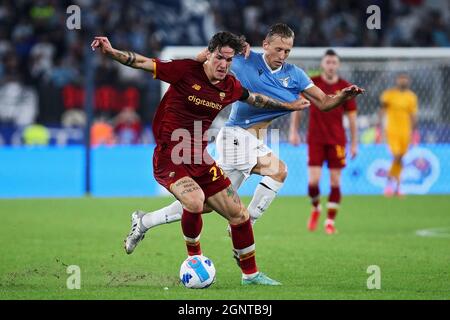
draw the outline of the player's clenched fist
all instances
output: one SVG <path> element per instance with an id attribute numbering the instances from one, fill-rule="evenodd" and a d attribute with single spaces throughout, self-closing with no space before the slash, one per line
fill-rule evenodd
<path id="1" fill-rule="evenodd" d="M 96 48 L 100 48 L 102 53 L 105 54 L 111 54 L 113 53 L 113 49 L 107 37 L 104 37 L 96 36 L 91 44 L 91 47 L 94 52 Z"/>
<path id="2" fill-rule="evenodd" d="M 308 108 L 309 108 L 310 104 L 311 104 L 309 100 L 302 97 L 300 97 L 300 98 L 290 103 L 292 111 L 293 110 L 302 110 Z"/>
<path id="3" fill-rule="evenodd" d="M 365 91 L 365 89 L 361 88 L 356 85 L 352 85 L 348 87 L 347 87 L 342 90 L 342 94 L 348 99 L 354 98 L 360 94 L 363 94 Z"/>

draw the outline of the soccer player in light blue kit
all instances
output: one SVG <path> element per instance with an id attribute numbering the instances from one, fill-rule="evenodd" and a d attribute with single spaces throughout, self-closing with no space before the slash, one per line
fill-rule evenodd
<path id="1" fill-rule="evenodd" d="M 225 172 L 236 190 L 252 174 L 258 174 L 263 177 L 256 189 L 248 209 L 253 224 L 265 212 L 282 186 L 287 176 L 286 166 L 264 143 L 262 139 L 271 121 L 288 113 L 290 111 L 268 110 L 260 110 L 240 101 L 233 105 L 229 119 L 225 127 L 220 130 L 216 140 L 216 144 L 219 157 L 217 163 Z M 313 83 L 303 70 L 296 66 L 285 62 L 289 55 L 294 43 L 294 32 L 285 24 L 279 23 L 271 26 L 263 44 L 264 53 L 260 54 L 251 51 L 248 45 L 246 56 L 235 56 L 231 70 L 243 85 L 253 92 L 257 92 L 288 102 L 296 100 L 300 93 L 315 104 L 321 111 L 329 111 L 365 91 L 354 84 L 342 90 L 339 94 L 332 96 L 327 95 Z M 170 205 L 157 211 L 146 213 L 142 211 L 137 211 L 132 214 L 132 224 L 130 233 L 125 240 L 125 249 L 128 254 L 132 253 L 136 246 L 144 237 L 146 231 L 155 226 L 180 220 L 183 211 L 180 203 L 176 201 Z M 197 60 L 205 61 L 205 51 L 197 55 Z M 212 211 L 205 206 L 205 212 Z"/>

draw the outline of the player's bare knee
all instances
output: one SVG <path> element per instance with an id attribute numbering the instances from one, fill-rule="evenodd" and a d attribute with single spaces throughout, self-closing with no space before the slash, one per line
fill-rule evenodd
<path id="1" fill-rule="evenodd" d="M 334 188 L 339 188 L 340 186 L 340 181 L 334 181 L 332 180 L 330 184 L 331 187 Z"/>
<path id="2" fill-rule="evenodd" d="M 279 182 L 284 182 L 286 180 L 288 172 L 287 171 L 287 167 L 284 163 L 283 161 L 279 161 L 279 169 L 277 173 L 277 175 L 278 179 L 274 179 L 277 180 Z"/>
<path id="3" fill-rule="evenodd" d="M 320 178 L 314 177 L 310 177 L 309 176 L 308 185 L 313 186 L 318 186 L 319 184 Z"/>
<path id="4" fill-rule="evenodd" d="M 340 171 L 333 173 L 330 176 L 330 186 L 333 187 L 340 187 Z"/>
<path id="5" fill-rule="evenodd" d="M 267 176 L 278 182 L 282 183 L 286 180 L 287 176 L 287 166 L 281 161 L 279 161 L 276 169 L 272 170 L 275 172 L 272 174 Z"/>
<path id="6" fill-rule="evenodd" d="M 182 201 L 183 207 L 190 212 L 197 213 L 202 213 L 204 209 L 204 196 L 203 194 L 200 194 L 187 198 Z"/>

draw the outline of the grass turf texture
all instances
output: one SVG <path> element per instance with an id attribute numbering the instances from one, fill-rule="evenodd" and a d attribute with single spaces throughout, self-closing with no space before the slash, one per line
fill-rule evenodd
<path id="1" fill-rule="evenodd" d="M 227 237 L 225 220 L 214 213 L 203 216 L 202 248 L 205 255 L 212 259 L 217 271 L 216 283 L 206 290 L 189 290 L 178 283 L 179 266 L 187 255 L 178 222 L 151 230 L 132 255 L 125 255 L 122 242 L 130 227 L 130 213 L 136 208 L 155 209 L 170 203 L 172 198 L 50 199 L 32 199 L 0 200 L 0 299 L 450 299 L 450 205 L 449 196 L 408 196 L 404 199 L 369 196 L 346 196 L 337 218 L 338 235 L 329 236 L 324 233 L 322 215 L 319 230 L 312 234 L 306 230 L 306 222 L 309 215 L 309 205 L 306 197 L 279 197 L 255 226 L 258 265 L 263 272 L 284 284 L 279 287 L 241 287 L 240 272 L 231 256 L 231 240 Z M 67 265 L 78 265 L 81 270 L 81 290 L 67 290 Z M 381 270 L 381 290 L 367 289 L 367 267 L 377 264 Z M 440 237 L 420 237 L 415 234 L 418 229 L 447 228 L 447 234 Z"/>

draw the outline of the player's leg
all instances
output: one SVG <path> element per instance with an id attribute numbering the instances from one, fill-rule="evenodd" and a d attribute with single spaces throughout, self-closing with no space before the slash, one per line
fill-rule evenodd
<path id="1" fill-rule="evenodd" d="M 390 132 L 387 132 L 386 135 L 389 148 L 393 157 L 392 163 L 390 168 L 388 172 L 386 186 L 384 192 L 385 196 L 392 196 L 399 187 L 400 175 L 402 167 L 402 155 L 403 157 L 402 151 L 401 140 L 398 134 Z"/>
<path id="2" fill-rule="evenodd" d="M 392 194 L 395 195 L 400 195 L 401 174 L 403 167 L 403 158 L 404 154 L 396 154 L 395 156 L 394 154 L 392 165 L 389 172 L 389 178 L 391 179 L 392 183 Z"/>
<path id="3" fill-rule="evenodd" d="M 174 182 L 170 187 L 171 192 L 180 202 L 183 208 L 183 213 L 181 217 L 181 225 L 189 256 L 202 254 L 200 244 L 200 236 L 203 224 L 202 219 L 202 215 L 205 200 L 205 196 L 200 186 L 192 178 L 185 176 Z"/>
<path id="4" fill-rule="evenodd" d="M 319 219 L 321 213 L 320 196 L 320 191 L 319 184 L 321 176 L 322 170 L 322 166 L 308 166 L 308 195 L 310 198 L 312 208 L 311 211 L 310 217 L 308 221 L 307 227 L 309 231 L 315 231 L 317 227 Z"/>
<path id="5" fill-rule="evenodd" d="M 335 219 L 340 205 L 341 199 L 340 181 L 341 177 L 341 168 L 330 168 L 330 185 L 331 189 L 328 200 L 327 207 L 327 218 L 325 222 L 325 232 L 328 234 L 333 234 L 337 232 L 335 226 Z"/>
<path id="6" fill-rule="evenodd" d="M 387 196 L 392 196 L 395 194 L 399 194 L 400 186 L 400 178 L 403 165 L 402 164 L 403 154 L 393 154 L 393 158 L 391 166 L 388 173 L 387 179 L 387 183 L 385 188 L 384 193 Z"/>
<path id="7" fill-rule="evenodd" d="M 326 158 L 330 172 L 330 192 L 327 205 L 327 218 L 325 221 L 325 230 L 327 234 L 333 234 L 337 232 L 335 228 L 335 218 L 340 204 L 341 198 L 340 181 L 341 175 L 341 171 L 346 165 L 346 154 L 345 145 L 327 145 L 325 151 L 326 149 Z"/>
<path id="8" fill-rule="evenodd" d="M 163 208 L 151 212 L 143 213 L 142 220 L 142 224 L 145 228 L 145 232 L 150 229 L 156 227 L 160 225 L 167 224 L 181 220 L 183 209 L 180 201 L 176 200 L 169 205 Z M 239 170 L 229 169 L 223 168 L 223 170 L 230 180 L 236 191 L 247 178 L 244 173 Z M 206 203 L 203 209 L 203 213 L 210 213 L 212 210 Z"/>
<path id="9" fill-rule="evenodd" d="M 346 163 L 346 154 L 344 145 L 326 145 L 325 152 L 326 158 L 330 172 L 330 193 L 328 198 L 327 209 L 327 218 L 325 221 L 325 232 L 328 234 L 333 234 L 337 232 L 335 225 L 335 220 L 340 203 L 341 199 L 340 180 L 341 174 L 341 170 L 345 167 Z"/>
<path id="10" fill-rule="evenodd" d="M 169 205 L 155 211 L 144 213 L 142 219 L 142 223 L 145 228 L 145 231 L 163 224 L 169 224 L 181 220 L 182 212 L 183 214 L 183 209 L 182 205 L 180 201 L 176 200 Z M 202 213 L 208 213 L 212 211 L 206 204 L 203 209 Z"/>
<path id="11" fill-rule="evenodd" d="M 182 216 L 185 211 L 197 213 L 199 202 L 204 200 L 203 192 L 194 180 L 186 176 L 176 181 L 171 185 L 170 190 L 176 197 L 180 197 L 180 200 L 175 201 L 170 205 L 157 211 L 154 218 L 153 213 L 148 213 L 138 210 L 132 214 L 132 221 L 131 230 L 124 242 L 125 251 L 129 254 L 132 253 L 140 241 L 144 239 L 146 233 L 149 229 L 149 220 L 153 223 L 152 227 L 162 223 L 164 215 L 167 215 L 167 210 L 177 214 L 169 216 L 172 222 L 182 220 Z M 196 227 L 202 221 L 195 218 L 196 222 L 194 222 Z M 200 214 L 201 212 L 210 208 L 204 208 L 202 201 Z M 187 217 L 188 221 L 191 218 Z"/>
<path id="12" fill-rule="evenodd" d="M 282 187 L 287 176 L 287 167 L 283 161 L 282 161 L 272 153 L 270 153 L 257 158 L 257 163 L 251 172 L 263 176 L 255 191 L 251 201 L 248 207 L 248 210 L 250 214 L 252 224 L 263 215 L 275 198 L 278 192 Z"/>
<path id="13" fill-rule="evenodd" d="M 325 159 L 325 146 L 321 144 L 315 143 L 308 143 L 308 194 L 312 207 L 310 217 L 307 224 L 308 231 L 314 231 L 316 230 L 321 212 L 320 197 L 320 189 L 319 184 L 321 176 L 322 170 L 322 166 Z"/>
<path id="14" fill-rule="evenodd" d="M 154 212 L 146 212 L 139 210 L 132 213 L 132 228 L 125 242 L 125 248 L 128 254 L 132 253 L 140 241 L 143 240 L 147 232 L 151 229 L 160 225 L 167 224 L 181 220 L 183 212 L 183 207 L 180 201 L 177 200 L 167 206 Z M 204 205 L 202 214 L 211 212 L 212 210 L 208 205 Z"/>
<path id="15" fill-rule="evenodd" d="M 144 239 L 146 232 L 150 229 L 164 224 L 168 224 L 173 222 L 180 221 L 183 213 L 183 207 L 180 201 L 177 200 L 165 207 L 155 211 L 146 213 L 140 210 L 137 211 L 132 214 L 132 225 L 131 230 L 125 242 L 125 248 L 128 254 L 132 253 L 140 241 Z M 247 177 L 242 171 L 232 169 L 228 170 L 224 169 L 225 174 L 228 176 L 232 184 L 235 188 L 237 190 Z M 205 203 L 203 207 L 203 214 L 211 212 L 213 210 Z"/>
<path id="16" fill-rule="evenodd" d="M 281 188 L 286 177 L 286 166 L 277 157 L 273 155 L 270 149 L 254 135 L 248 131 L 239 127 L 225 127 L 220 130 L 216 140 L 216 145 L 219 158 L 217 162 L 221 168 L 225 170 L 236 190 L 253 172 L 264 176 L 257 187 L 248 208 L 252 223 L 261 216 L 268 207 L 275 197 L 277 192 Z"/>
<path id="17" fill-rule="evenodd" d="M 403 133 L 400 138 L 400 144 L 399 153 L 394 157 L 394 161 L 396 164 L 397 169 L 393 172 L 395 173 L 396 187 L 393 193 L 397 196 L 402 196 L 403 194 L 401 191 L 401 174 L 403 170 L 403 159 L 409 148 L 411 141 L 411 137 L 409 134 Z"/>
<path id="18" fill-rule="evenodd" d="M 242 272 L 242 284 L 273 285 L 279 285 L 280 283 L 267 277 L 263 273 L 259 272 L 256 264 L 255 253 L 255 244 L 252 226 L 250 221 L 249 214 L 232 185 L 231 185 L 207 198 L 207 204 L 217 212 L 228 220 L 231 228 L 231 236 L 234 250 L 237 252 L 240 261 L 239 265 Z"/>

